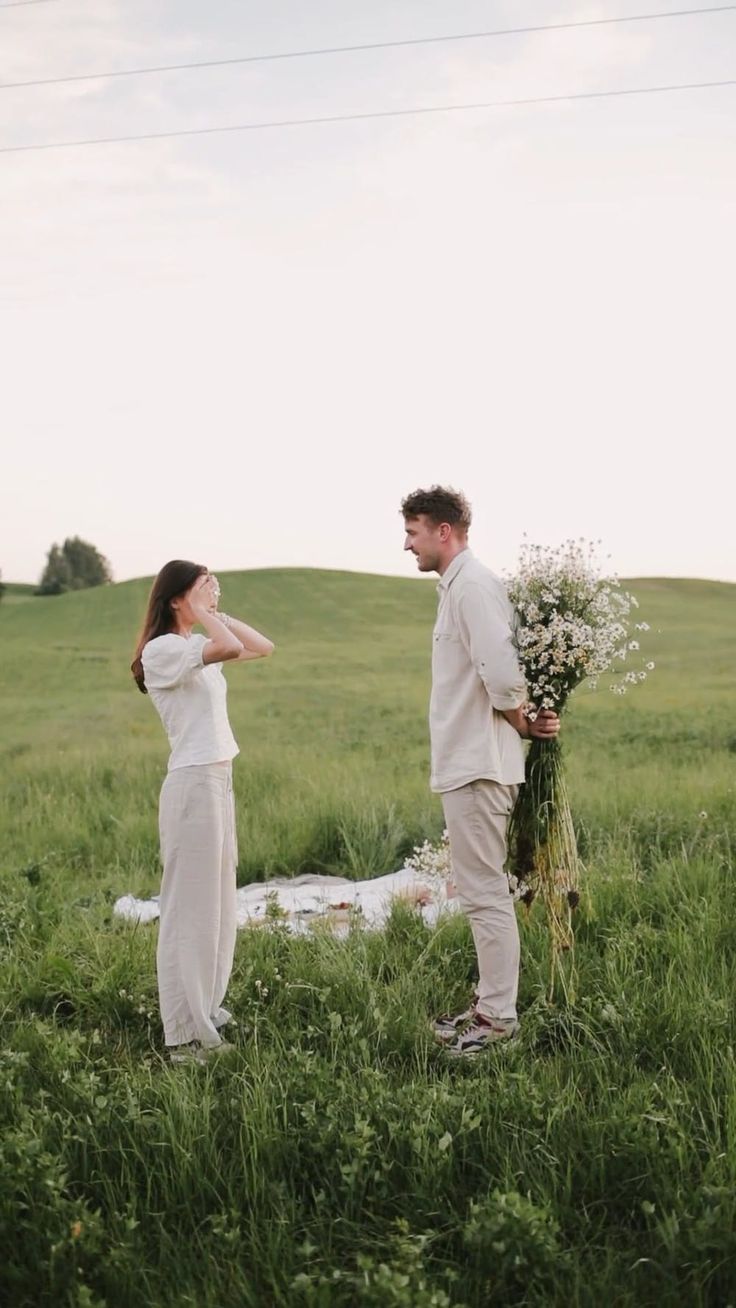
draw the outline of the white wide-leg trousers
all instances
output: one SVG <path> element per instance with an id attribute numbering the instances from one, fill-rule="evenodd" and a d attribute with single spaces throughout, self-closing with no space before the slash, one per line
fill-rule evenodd
<path id="1" fill-rule="evenodd" d="M 159 822 L 163 874 L 160 896 L 160 917 L 157 962 L 160 1007 L 166 1046 L 177 1045 L 197 1040 L 207 1048 L 222 1043 L 218 1030 L 231 1016 L 222 1006 L 232 967 L 236 933 L 236 865 L 237 859 L 231 763 L 181 767 L 167 774 L 160 793 Z"/>
<path id="2" fill-rule="evenodd" d="M 515 1019 L 520 953 L 519 937 L 514 904 L 504 869 L 506 859 L 508 822 L 519 788 L 481 779 L 441 795 L 449 839 L 452 870 L 459 900 L 470 922 L 477 955 L 479 974 L 477 1009 L 483 1016 L 500 1019 Z"/>

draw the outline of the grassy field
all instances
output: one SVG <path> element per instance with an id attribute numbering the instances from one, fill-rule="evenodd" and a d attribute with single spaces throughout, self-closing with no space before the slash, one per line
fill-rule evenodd
<path id="1" fill-rule="evenodd" d="M 522 1036 L 471 1066 L 450 1065 L 428 1037 L 427 1018 L 445 1004 L 465 1001 L 474 966 L 468 928 L 453 918 L 433 933 L 398 907 L 385 934 L 291 939 L 278 928 L 240 934 L 231 994 L 238 1049 L 218 1067 L 173 1070 L 163 1063 L 155 997 L 155 926 L 133 930 L 110 919 L 115 897 L 157 889 L 156 801 L 167 752 L 156 714 L 127 671 L 148 587 L 143 581 L 46 599 L 11 588 L 0 604 L 3 668 L 0 695 L 0 1071 L 2 1127 L 0 1294 L 11 1305 L 117 1306 L 456 1308 L 503 1304 L 725 1305 L 736 1302 L 736 1171 L 734 790 L 736 727 L 731 713 L 736 590 L 722 583 L 642 580 L 630 583 L 652 628 L 643 651 L 658 670 L 627 698 L 580 693 L 565 724 L 566 751 L 588 889 L 578 916 L 579 1003 L 572 1009 L 547 1007 L 545 926 L 535 911 L 523 918 Z M 231 717 L 242 751 L 236 767 L 241 882 L 284 872 L 324 870 L 359 876 L 393 870 L 415 842 L 441 832 L 441 808 L 427 792 L 428 639 L 436 600 L 432 583 L 301 570 L 224 575 L 223 603 L 274 637 L 278 653 L 267 663 L 228 668 Z"/>

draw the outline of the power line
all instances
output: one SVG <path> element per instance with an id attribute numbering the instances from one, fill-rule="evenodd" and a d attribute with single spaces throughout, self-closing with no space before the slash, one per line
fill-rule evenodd
<path id="1" fill-rule="evenodd" d="M 630 96 L 716 88 L 736 85 L 736 78 L 716 81 L 610 90 L 449 105 L 428 106 L 403 109 L 257 122 L 243 124 L 178 130 L 111 137 L 0 147 L 0 154 L 71 148 L 239 132 L 244 132 L 416 116 L 454 112 L 528 106 Z"/>
<path id="2" fill-rule="evenodd" d="M 137 68 L 133 68 L 89 74 L 81 74 L 0 84 L 0 90 L 27 88 L 180 71 L 349 53 L 483 39 L 635 22 L 654 21 L 659 19 L 718 13 L 736 10 L 736 3 L 713 6 L 599 19 L 582 20 L 439 36 L 282 52 Z M 23 0 L 27 3 L 42 0 Z"/>
<path id="3" fill-rule="evenodd" d="M 56 2 L 56 0 L 3 0 L 0 3 L 0 8 L 13 7 L 24 7 L 33 4 Z"/>

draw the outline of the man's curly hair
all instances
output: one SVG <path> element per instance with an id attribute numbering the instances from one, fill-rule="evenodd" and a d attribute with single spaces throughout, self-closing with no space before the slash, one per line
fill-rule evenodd
<path id="1" fill-rule="evenodd" d="M 424 515 L 434 524 L 448 523 L 453 526 L 458 526 L 465 531 L 469 529 L 472 517 L 470 504 L 464 495 L 450 487 L 434 485 L 427 489 L 418 489 L 405 497 L 401 504 L 401 512 L 405 519 L 412 519 Z"/>

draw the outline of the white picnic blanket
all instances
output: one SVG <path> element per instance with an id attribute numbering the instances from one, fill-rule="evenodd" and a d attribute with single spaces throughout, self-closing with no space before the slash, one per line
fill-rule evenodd
<path id="1" fill-rule="evenodd" d="M 456 910 L 460 905 L 443 879 L 421 878 L 414 869 L 405 867 L 396 872 L 372 879 L 357 881 L 335 876 L 304 875 L 291 878 L 279 878 L 242 887 L 237 890 L 237 921 L 240 928 L 282 921 L 289 930 L 299 933 L 309 930 L 314 923 L 324 922 L 338 934 L 345 933 L 353 921 L 374 929 L 384 926 L 394 901 L 401 900 L 416 908 L 427 925 L 435 925 L 442 912 Z M 113 907 L 113 915 L 135 922 L 150 922 L 159 916 L 158 896 L 143 900 L 129 894 L 118 898 Z"/>

